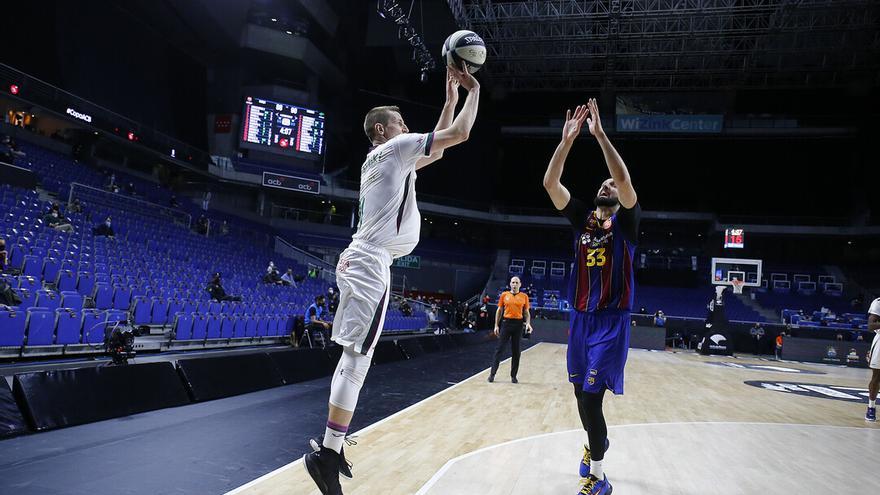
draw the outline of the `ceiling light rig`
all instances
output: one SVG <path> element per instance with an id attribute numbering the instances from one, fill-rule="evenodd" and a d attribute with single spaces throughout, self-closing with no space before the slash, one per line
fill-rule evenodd
<path id="1" fill-rule="evenodd" d="M 398 26 L 398 38 L 407 40 L 412 48 L 412 60 L 419 66 L 420 74 L 420 81 L 426 82 L 430 71 L 435 69 L 436 65 L 433 57 L 424 42 L 422 35 L 418 33 L 410 23 L 410 15 L 403 10 L 397 0 L 377 0 L 377 12 L 381 18 L 390 20 Z M 412 9 L 412 4 L 410 8 L 410 14 Z"/>

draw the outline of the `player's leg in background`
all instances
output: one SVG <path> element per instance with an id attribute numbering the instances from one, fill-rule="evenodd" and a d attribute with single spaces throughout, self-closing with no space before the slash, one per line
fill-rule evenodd
<path id="1" fill-rule="evenodd" d="M 869 421 L 876 421 L 876 401 L 878 393 L 880 389 L 880 369 L 872 369 L 872 376 L 868 386 L 869 398 L 868 407 L 866 413 L 865 419 Z"/>

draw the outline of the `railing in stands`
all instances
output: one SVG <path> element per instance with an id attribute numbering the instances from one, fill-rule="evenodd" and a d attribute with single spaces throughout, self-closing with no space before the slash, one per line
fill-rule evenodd
<path id="1" fill-rule="evenodd" d="M 192 216 L 184 211 L 168 207 L 122 194 L 105 191 L 101 189 L 79 183 L 71 183 L 68 198 L 68 210 L 75 198 L 86 204 L 95 204 L 111 208 L 135 211 L 141 215 L 169 218 L 176 222 L 191 229 L 192 223 Z"/>
<path id="2" fill-rule="evenodd" d="M 322 259 L 295 246 L 291 243 L 279 236 L 275 236 L 275 242 L 274 251 L 283 256 L 293 259 L 302 264 L 308 266 L 310 270 L 313 268 L 318 268 L 320 277 L 326 281 L 335 284 L 336 277 L 335 272 L 335 266 Z"/>

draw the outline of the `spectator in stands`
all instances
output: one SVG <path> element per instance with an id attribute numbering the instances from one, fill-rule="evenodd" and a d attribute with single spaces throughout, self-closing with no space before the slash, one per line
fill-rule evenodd
<path id="1" fill-rule="evenodd" d="M 58 231 L 65 232 L 73 232 L 73 226 L 67 219 L 61 216 L 59 210 L 54 205 L 52 210 L 43 217 L 43 222 L 48 226 Z"/>
<path id="2" fill-rule="evenodd" d="M 200 215 L 196 223 L 196 231 L 198 234 L 206 236 L 208 233 L 209 223 L 208 225 L 208 220 L 204 215 Z"/>
<path id="3" fill-rule="evenodd" d="M 225 236 L 229 234 L 229 226 L 226 220 L 224 220 L 221 225 L 220 228 L 220 234 L 221 236 Z"/>
<path id="4" fill-rule="evenodd" d="M 775 355 L 776 361 L 780 359 L 782 352 L 784 331 L 782 331 L 776 336 L 775 343 Z"/>
<path id="5" fill-rule="evenodd" d="M 666 316 L 662 310 L 659 310 L 655 313 L 654 318 L 654 325 L 657 327 L 665 327 L 666 320 Z"/>
<path id="6" fill-rule="evenodd" d="M 241 297 L 228 295 L 221 285 L 221 274 L 217 271 L 213 276 L 205 290 L 210 294 L 211 298 L 219 302 L 226 301 L 241 301 Z"/>
<path id="7" fill-rule="evenodd" d="M 133 182 L 129 182 L 126 186 L 125 190 L 128 194 L 132 195 L 136 195 L 136 191 Z"/>
<path id="8" fill-rule="evenodd" d="M 328 309 L 331 314 L 335 314 L 339 304 L 339 295 L 338 290 L 331 286 L 332 287 L 328 287 L 328 292 L 327 296 L 328 304 Z"/>
<path id="9" fill-rule="evenodd" d="M 835 339 L 838 341 L 843 341 L 844 339 L 843 334 L 840 332 L 839 331 L 836 335 Z"/>
<path id="10" fill-rule="evenodd" d="M 409 317 L 413 315 L 413 311 L 412 307 L 409 302 L 405 299 L 403 301 L 402 299 L 400 306 L 400 310 L 403 315 L 404 316 Z"/>
<path id="11" fill-rule="evenodd" d="M 315 297 L 315 303 L 309 306 L 305 314 L 306 327 L 309 331 L 309 335 L 313 336 L 319 333 L 322 335 L 323 347 L 326 347 L 330 337 L 331 324 L 324 320 L 326 314 L 325 305 L 326 300 L 324 295 L 320 294 Z"/>
<path id="12" fill-rule="evenodd" d="M 280 276 L 276 266 L 275 267 L 274 262 L 270 261 L 269 265 L 266 272 L 263 277 L 263 282 L 267 284 L 283 285 L 283 281 L 281 276 Z"/>
<path id="13" fill-rule="evenodd" d="M 180 205 L 177 199 L 176 195 L 172 195 L 169 202 L 169 206 L 172 208 L 178 208 Z"/>
<path id="14" fill-rule="evenodd" d="M 75 198 L 72 202 L 68 210 L 72 213 L 82 213 L 83 211 L 83 206 L 79 199 L 80 198 Z"/>
<path id="15" fill-rule="evenodd" d="M 111 217 L 108 216 L 103 223 L 97 226 L 93 229 L 93 236 L 105 236 L 111 239 L 115 237 L 115 233 L 111 225 Z"/>
<path id="16" fill-rule="evenodd" d="M 283 285 L 297 287 L 295 282 L 292 268 L 288 268 L 284 275 L 281 276 L 281 280 Z"/>
<path id="17" fill-rule="evenodd" d="M 6 242 L 5 239 L 0 238 L 0 273 L 4 272 L 8 261 L 8 254 L 6 246 Z"/>
<path id="18" fill-rule="evenodd" d="M 752 337 L 754 348 L 754 354 L 756 355 L 760 354 L 760 348 L 762 340 L 765 334 L 765 332 L 763 328 L 759 322 L 756 322 L 750 330 L 750 336 Z"/>

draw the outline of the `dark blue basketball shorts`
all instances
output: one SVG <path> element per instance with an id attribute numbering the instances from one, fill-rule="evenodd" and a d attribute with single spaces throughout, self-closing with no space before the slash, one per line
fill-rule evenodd
<path id="1" fill-rule="evenodd" d="M 624 392 L 624 368 L 626 363 L 629 344 L 630 311 L 604 310 L 593 312 L 582 312 L 574 310 L 571 313 L 567 357 L 567 364 L 570 383 L 581 383 L 584 391 L 592 393 L 599 392 L 606 388 L 619 395 Z"/>

